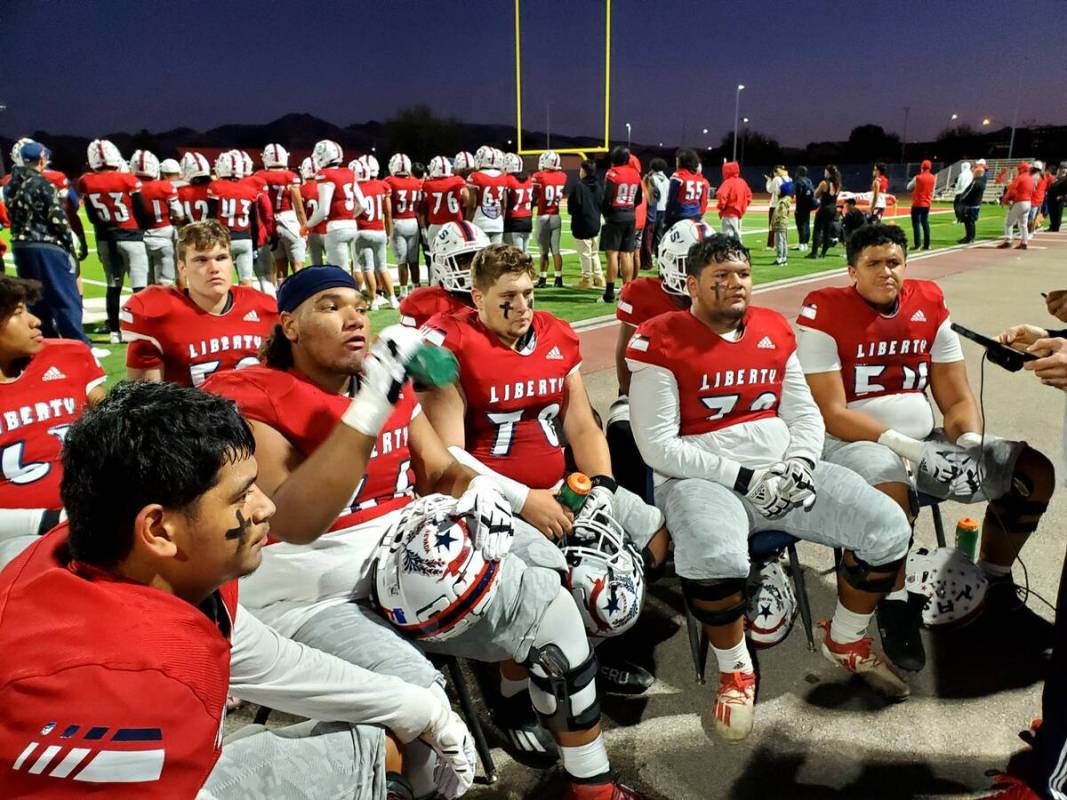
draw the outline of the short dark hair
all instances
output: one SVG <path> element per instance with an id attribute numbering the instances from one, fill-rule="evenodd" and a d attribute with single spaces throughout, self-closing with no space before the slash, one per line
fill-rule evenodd
<path id="1" fill-rule="evenodd" d="M 112 568 L 127 557 L 132 547 L 134 522 L 141 509 L 154 502 L 173 510 L 187 510 L 217 483 L 221 466 L 252 455 L 256 445 L 251 431 L 231 400 L 170 382 L 120 382 L 98 406 L 89 410 L 67 432 L 62 459 L 61 497 L 69 518 L 69 545 L 72 558 L 103 568 Z"/>
<path id="2" fill-rule="evenodd" d="M 800 178 L 807 177 L 808 173 L 808 170 L 806 166 L 798 166 L 795 171 L 795 177 Z"/>
<path id="3" fill-rule="evenodd" d="M 686 273 L 698 278 L 705 267 L 713 263 L 720 264 L 730 260 L 743 260 L 751 263 L 750 252 L 738 238 L 722 234 L 713 235 L 693 245 L 688 252 L 686 262 Z"/>
<path id="4" fill-rule="evenodd" d="M 27 307 L 35 303 L 41 298 L 42 290 L 41 283 L 35 280 L 19 278 L 0 274 L 0 325 L 4 324 L 14 313 L 20 304 L 25 304 Z"/>
<path id="5" fill-rule="evenodd" d="M 887 165 L 883 162 L 879 162 L 875 164 L 875 168 L 879 173 L 881 175 L 887 175 Z"/>
<path id="6" fill-rule="evenodd" d="M 581 162 L 580 165 L 581 170 L 583 170 L 589 175 L 596 175 L 596 165 L 594 161 L 587 159 Z"/>
<path id="7" fill-rule="evenodd" d="M 258 351 L 258 355 L 261 361 L 270 367 L 281 370 L 288 370 L 295 365 L 292 348 L 292 343 L 286 336 L 280 323 L 276 323 L 273 327 L 271 332 Z"/>
<path id="8" fill-rule="evenodd" d="M 413 162 L 411 169 L 411 175 L 416 178 L 420 179 L 425 177 L 427 173 L 427 167 L 421 162 Z"/>
<path id="9" fill-rule="evenodd" d="M 657 157 L 651 160 L 649 167 L 650 171 L 654 172 L 658 171 L 665 172 L 668 166 L 666 161 L 663 158 Z M 698 165 L 699 167 L 699 160 Z"/>
<path id="10" fill-rule="evenodd" d="M 700 165 L 700 161 L 695 151 L 689 148 L 680 148 L 676 153 L 676 161 L 679 167 L 691 171 L 696 171 Z"/>
<path id="11" fill-rule="evenodd" d="M 617 146 L 611 151 L 611 155 L 610 159 L 613 166 L 621 166 L 629 164 L 630 152 L 629 148 L 621 146 Z"/>
<path id="12" fill-rule="evenodd" d="M 857 205 L 857 201 L 855 197 L 849 197 L 843 201 L 845 205 L 855 206 Z"/>
<path id="13" fill-rule="evenodd" d="M 881 223 L 868 223 L 859 227 L 849 236 L 846 246 L 848 264 L 855 267 L 863 250 L 868 247 L 895 244 L 899 245 L 907 256 L 907 238 L 902 228 L 896 225 L 889 225 Z"/>

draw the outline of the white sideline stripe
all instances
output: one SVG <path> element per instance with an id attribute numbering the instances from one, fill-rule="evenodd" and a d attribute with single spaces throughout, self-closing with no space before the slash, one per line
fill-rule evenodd
<path id="1" fill-rule="evenodd" d="M 85 755 L 92 751 L 87 748 L 73 748 L 53 770 L 49 773 L 49 777 L 66 778 L 77 766 L 81 762 Z"/>
<path id="2" fill-rule="evenodd" d="M 133 751 L 100 751 L 73 780 L 98 783 L 111 782 L 142 782 L 158 780 L 163 769 L 165 749 Z"/>

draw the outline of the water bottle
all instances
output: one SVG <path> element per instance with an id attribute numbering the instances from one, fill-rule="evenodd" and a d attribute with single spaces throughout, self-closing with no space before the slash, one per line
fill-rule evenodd
<path id="1" fill-rule="evenodd" d="M 458 363 L 451 350 L 428 343 L 424 343 L 408 364 L 408 371 L 411 376 L 418 384 L 428 387 L 442 387 L 455 383 L 458 377 Z"/>
<path id="2" fill-rule="evenodd" d="M 979 541 L 979 523 L 972 518 L 964 517 L 957 524 L 955 536 L 955 548 L 969 559 L 972 563 L 976 561 Z"/>
<path id="3" fill-rule="evenodd" d="M 592 487 L 591 479 L 582 472 L 574 472 L 568 475 L 556 496 L 558 501 L 565 507 L 570 509 L 574 515 L 578 514 L 585 502 Z"/>

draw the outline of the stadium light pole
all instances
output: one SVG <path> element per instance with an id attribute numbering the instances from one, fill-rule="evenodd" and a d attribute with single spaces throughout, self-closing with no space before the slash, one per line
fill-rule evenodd
<path id="1" fill-rule="evenodd" d="M 1016 126 L 1014 122 L 1010 124 L 1003 120 L 993 117 L 984 117 L 981 122 L 981 127 L 988 127 L 994 122 L 1011 128 L 1011 132 L 1007 159 L 1011 162 L 1015 135 Z"/>
<path id="2" fill-rule="evenodd" d="M 627 149 L 631 148 L 630 147 L 631 141 L 631 124 L 626 121 L 625 126 L 627 130 Z"/>
<path id="3" fill-rule="evenodd" d="M 741 143 L 740 156 L 741 162 L 744 162 L 744 151 L 747 135 L 748 125 L 751 120 L 745 116 L 742 120 L 742 136 L 746 137 L 741 139 Z"/>
<path id="4" fill-rule="evenodd" d="M 737 145 L 738 125 L 740 117 L 739 110 L 740 94 L 745 88 L 745 84 L 738 84 L 735 96 L 735 121 L 734 128 L 733 151 L 733 156 L 732 160 L 737 161 Z"/>

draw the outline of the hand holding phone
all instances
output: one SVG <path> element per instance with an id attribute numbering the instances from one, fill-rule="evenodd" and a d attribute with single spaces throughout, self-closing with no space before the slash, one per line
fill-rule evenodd
<path id="1" fill-rule="evenodd" d="M 981 345 L 986 348 L 987 356 L 991 362 L 1011 372 L 1019 371 L 1025 362 L 1036 360 L 1037 356 L 1031 353 L 1019 352 L 995 340 L 957 323 L 953 322 L 950 327 L 959 334 Z"/>

